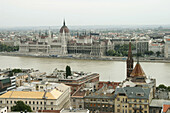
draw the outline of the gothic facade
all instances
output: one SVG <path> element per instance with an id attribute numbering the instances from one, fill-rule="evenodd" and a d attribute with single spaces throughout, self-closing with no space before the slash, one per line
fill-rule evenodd
<path id="1" fill-rule="evenodd" d="M 98 57 L 106 55 L 106 52 L 110 49 L 114 49 L 113 43 L 109 40 L 101 41 L 97 40 L 93 40 L 91 36 L 78 36 L 76 40 L 72 38 L 71 38 L 69 29 L 67 27 L 64 20 L 63 25 L 59 31 L 59 35 L 57 39 L 54 39 L 52 36 L 50 31 L 44 35 L 39 34 L 39 35 L 37 38 L 37 40 L 26 42 L 20 44 L 19 49 L 20 53 L 27 54 L 37 54 L 56 55 L 66 55 L 70 54 L 75 55 L 81 55 L 96 56 Z"/>

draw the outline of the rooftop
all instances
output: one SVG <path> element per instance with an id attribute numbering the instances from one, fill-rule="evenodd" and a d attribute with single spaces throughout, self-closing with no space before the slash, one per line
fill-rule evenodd
<path id="1" fill-rule="evenodd" d="M 59 112 L 62 113 L 76 113 L 74 112 L 79 113 L 89 113 L 89 110 L 87 109 L 75 109 L 69 108 L 71 109 L 63 109 Z"/>
<path id="2" fill-rule="evenodd" d="M 151 103 L 150 104 L 151 107 L 162 107 L 163 103 L 166 102 L 170 102 L 170 100 L 158 99 L 152 99 Z"/>
<path id="3" fill-rule="evenodd" d="M 124 95 L 125 93 L 128 98 L 139 99 L 149 99 L 150 89 L 150 88 L 135 87 L 125 87 L 121 88 L 116 88 L 115 92 L 115 96 L 118 94 L 122 94 L 123 93 Z"/>
<path id="4" fill-rule="evenodd" d="M 140 76 L 145 77 L 146 76 L 140 64 L 141 63 L 137 63 L 131 74 L 132 77 Z"/>
<path id="5" fill-rule="evenodd" d="M 63 93 L 57 90 L 58 89 L 54 89 L 50 92 L 45 92 L 31 91 L 9 91 L 6 93 L 0 96 L 0 98 L 20 98 L 35 99 L 43 99 L 44 97 L 44 96 L 48 99 L 56 99 Z"/>

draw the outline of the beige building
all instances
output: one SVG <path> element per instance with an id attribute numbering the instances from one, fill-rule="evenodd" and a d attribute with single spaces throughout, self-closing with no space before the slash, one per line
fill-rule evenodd
<path id="1" fill-rule="evenodd" d="M 7 113 L 7 107 L 0 107 L 0 113 Z"/>
<path id="2" fill-rule="evenodd" d="M 150 88 L 144 89 L 146 88 L 136 87 L 126 87 L 122 88 L 117 88 L 115 92 L 115 113 L 149 113 L 149 104 L 151 100 L 150 99 Z"/>
<path id="3" fill-rule="evenodd" d="M 55 88 L 49 91 L 9 91 L 6 93 L 0 96 L 0 106 L 3 107 L 7 107 L 8 111 L 11 111 L 11 107 L 14 106 L 16 101 L 22 101 L 26 104 L 30 106 L 33 111 L 44 110 L 60 110 L 64 108 L 68 108 L 70 105 L 70 87 L 63 84 L 65 86 L 62 88 Z"/>
<path id="4" fill-rule="evenodd" d="M 28 74 L 26 73 L 17 73 L 16 76 L 16 86 L 19 87 L 17 86 L 22 86 L 22 83 L 25 82 L 28 77 Z"/>
<path id="5" fill-rule="evenodd" d="M 165 45 L 164 52 L 164 56 L 166 59 L 170 59 L 170 38 L 166 38 L 168 39 L 165 39 Z"/>

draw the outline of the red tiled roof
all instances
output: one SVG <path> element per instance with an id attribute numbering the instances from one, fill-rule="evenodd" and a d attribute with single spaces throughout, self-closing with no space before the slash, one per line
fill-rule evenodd
<path id="1" fill-rule="evenodd" d="M 158 46 L 160 44 L 150 44 L 153 46 Z"/>
<path id="2" fill-rule="evenodd" d="M 104 83 L 105 85 L 106 83 L 107 87 L 112 87 L 114 90 L 116 87 L 117 86 L 121 83 L 119 82 L 111 82 L 107 81 L 109 82 L 102 81 L 104 82 L 99 82 L 99 89 L 103 87 Z"/>
<path id="3" fill-rule="evenodd" d="M 170 41 L 170 39 L 166 39 L 166 41 Z"/>
<path id="4" fill-rule="evenodd" d="M 167 109 L 170 109 L 170 105 L 168 105 L 164 104 L 163 107 L 163 112 L 165 113 L 169 110 Z"/>

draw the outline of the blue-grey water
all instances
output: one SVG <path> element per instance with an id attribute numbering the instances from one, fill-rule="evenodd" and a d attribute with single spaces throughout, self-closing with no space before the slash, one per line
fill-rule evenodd
<path id="1" fill-rule="evenodd" d="M 109 81 L 107 80 L 114 81 L 122 81 L 125 79 L 126 75 L 126 64 L 125 62 L 117 61 L 107 61 L 87 60 L 83 60 L 63 59 L 44 58 L 24 57 L 4 56 L 0 56 L 0 67 L 1 69 L 10 68 L 31 68 L 38 69 L 42 72 L 45 72 L 50 73 L 56 68 L 64 70 L 67 65 L 71 66 L 71 69 L 75 71 L 94 72 L 96 72 L 100 74 L 100 80 L 103 81 Z M 147 77 L 151 77 L 156 78 L 157 82 L 157 85 L 162 84 L 164 84 L 170 86 L 170 63 L 157 63 L 141 62 L 141 65 Z M 136 64 L 135 62 L 134 66 Z"/>

